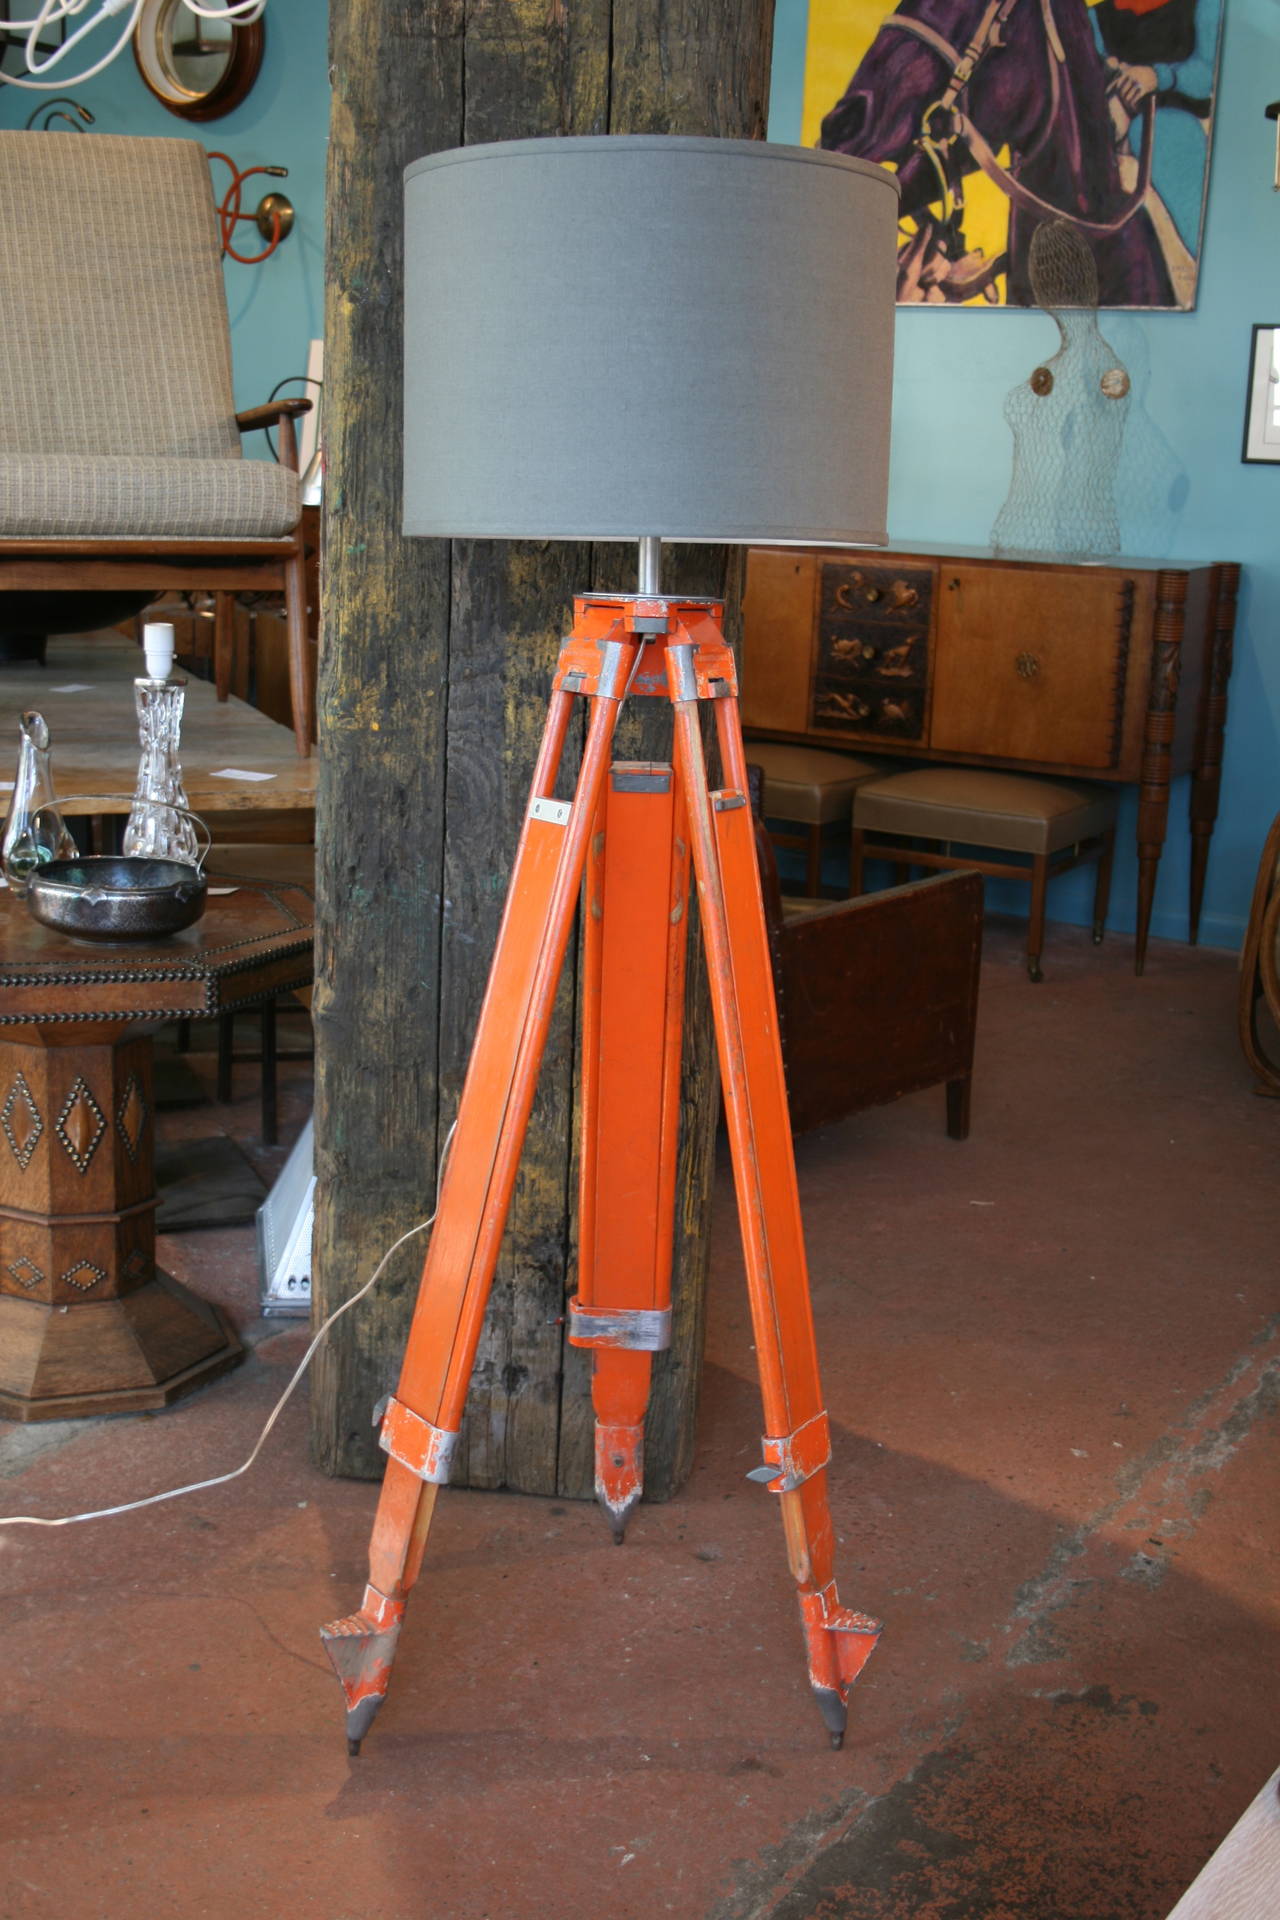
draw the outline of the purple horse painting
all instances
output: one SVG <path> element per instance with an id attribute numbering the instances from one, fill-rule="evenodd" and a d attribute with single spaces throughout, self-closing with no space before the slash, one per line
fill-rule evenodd
<path id="1" fill-rule="evenodd" d="M 1095 256 L 1102 307 L 1169 307 L 1178 304 L 1153 223 L 1143 203 L 1150 162 L 1128 160 L 1127 123 L 1108 84 L 1111 77 L 1094 39 L 1085 0 L 902 0 L 874 38 L 842 97 L 822 121 L 821 147 L 893 165 L 901 182 L 901 213 L 917 227 L 899 254 L 899 301 L 963 301 L 979 295 L 995 299 L 995 275 L 1006 270 L 1009 305 L 1034 305 L 1028 273 L 1030 237 L 1043 218 L 1067 218 L 1087 240 Z M 1007 254 L 990 261 L 967 249 L 963 231 L 963 179 L 981 167 L 1009 198 Z"/>

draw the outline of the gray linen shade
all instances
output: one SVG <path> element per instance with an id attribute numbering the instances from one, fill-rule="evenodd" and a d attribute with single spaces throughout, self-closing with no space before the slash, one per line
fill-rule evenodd
<path id="1" fill-rule="evenodd" d="M 475 537 L 884 543 L 885 535 L 898 183 L 885 169 L 843 156 L 757 142 L 662 136 L 586 136 L 481 145 L 429 155 L 406 169 L 404 532 Z"/>

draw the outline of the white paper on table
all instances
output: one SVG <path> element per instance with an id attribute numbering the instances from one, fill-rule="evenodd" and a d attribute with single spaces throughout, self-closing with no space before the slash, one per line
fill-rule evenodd
<path id="1" fill-rule="evenodd" d="M 210 777 L 231 780 L 255 782 L 272 780 L 278 777 L 273 773 L 232 768 L 226 768 L 211 771 Z"/>
<path id="2" fill-rule="evenodd" d="M 47 691 L 58 694 L 69 694 L 95 690 L 90 683 L 68 683 L 63 685 L 49 688 Z"/>

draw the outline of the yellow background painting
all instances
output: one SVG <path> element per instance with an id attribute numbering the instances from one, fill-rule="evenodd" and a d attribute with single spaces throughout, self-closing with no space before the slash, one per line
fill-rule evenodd
<path id="1" fill-rule="evenodd" d="M 890 8 L 883 0 L 809 0 L 801 140 L 804 146 L 818 145 L 822 119 L 844 92 L 867 47 L 873 42 Z M 1007 244 L 1008 203 L 1000 189 L 980 173 L 965 177 L 965 231 L 970 248 L 981 249 L 988 259 L 1002 252 Z M 1001 305 L 1006 301 L 1006 280 L 1002 273 L 995 282 Z M 997 155 L 1002 164 L 1008 164 L 1008 149 L 1003 147 Z M 989 303 L 980 296 L 965 304 L 983 306 Z"/>

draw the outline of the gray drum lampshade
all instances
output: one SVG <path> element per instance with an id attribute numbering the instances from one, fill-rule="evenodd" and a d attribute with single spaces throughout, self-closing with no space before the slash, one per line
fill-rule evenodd
<path id="1" fill-rule="evenodd" d="M 441 152 L 406 169 L 404 532 L 409 534 L 509 538 L 884 542 L 895 290 L 897 181 L 881 167 L 834 154 L 760 143 L 670 136 L 594 136 L 523 140 Z"/>

